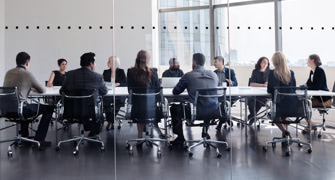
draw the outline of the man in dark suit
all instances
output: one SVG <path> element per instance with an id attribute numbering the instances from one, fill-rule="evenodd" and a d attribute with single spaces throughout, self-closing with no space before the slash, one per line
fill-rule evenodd
<path id="1" fill-rule="evenodd" d="M 65 92 L 72 92 L 80 90 L 95 90 L 97 94 L 95 95 L 100 96 L 98 95 L 102 96 L 107 94 L 108 90 L 103 79 L 102 75 L 95 72 L 94 73 L 95 67 L 95 54 L 91 52 L 87 53 L 86 53 L 81 56 L 81 60 L 80 62 L 81 68 L 76 69 L 68 72 L 60 91 Z M 99 133 L 100 129 L 99 122 L 91 123 L 89 124 L 89 128 L 85 122 L 84 123 L 85 130 L 86 129 L 91 131 L 89 135 L 89 136 L 93 136 Z"/>

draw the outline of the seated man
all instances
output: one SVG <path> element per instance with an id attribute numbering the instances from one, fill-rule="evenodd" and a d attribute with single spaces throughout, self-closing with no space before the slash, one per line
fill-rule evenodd
<path id="1" fill-rule="evenodd" d="M 189 96 L 190 102 L 194 104 L 195 98 L 195 94 L 197 89 L 206 88 L 216 88 L 218 83 L 218 79 L 214 72 L 204 69 L 205 60 L 205 56 L 199 53 L 193 54 L 193 63 L 192 65 L 193 71 L 185 74 L 180 80 L 176 86 L 173 90 L 173 95 L 177 95 L 183 92 L 187 89 Z M 183 115 L 183 110 L 182 105 L 175 104 L 170 107 L 173 128 L 173 132 L 179 136 L 171 143 L 174 145 L 183 145 L 184 141 L 185 141 L 183 133 L 182 121 Z M 186 106 L 186 115 L 188 116 L 190 113 L 190 108 Z M 214 103 L 209 101 L 213 99 L 209 99 L 208 102 L 202 102 L 203 105 L 210 104 Z M 203 136 L 208 135 L 207 132 L 203 132 Z M 204 113 L 208 110 L 204 109 Z M 212 106 L 207 106 L 212 109 Z"/>
<path id="2" fill-rule="evenodd" d="M 182 70 L 180 69 L 179 62 L 176 58 L 171 58 L 169 61 L 170 68 L 168 70 L 164 71 L 164 74 L 163 72 L 162 77 L 182 77 L 184 74 Z"/>
<path id="3" fill-rule="evenodd" d="M 219 81 L 218 85 L 221 86 L 222 86 L 223 82 L 227 82 L 227 86 L 237 86 L 238 84 L 235 74 L 235 71 L 232 69 L 226 68 L 224 65 L 224 58 L 221 56 L 216 56 L 214 59 L 214 64 L 215 68 L 217 68 L 214 72 L 216 73 L 219 79 Z"/>
<path id="4" fill-rule="evenodd" d="M 80 62 L 81 68 L 76 69 L 68 72 L 60 91 L 67 92 L 71 92 L 79 90 L 96 90 L 97 96 L 99 95 L 102 96 L 107 94 L 108 90 L 103 79 L 102 75 L 95 72 L 94 73 L 95 67 L 95 58 L 94 60 L 95 54 L 91 52 L 90 53 L 86 53 L 81 56 L 81 60 Z M 91 137 L 96 135 L 100 133 L 100 122 L 95 121 L 92 123 L 88 123 L 84 121 L 84 126 L 85 130 L 90 130 L 90 132 L 88 136 Z"/>
<path id="5" fill-rule="evenodd" d="M 216 56 L 214 59 L 214 65 L 217 69 L 214 71 L 217 75 L 219 80 L 218 86 L 223 86 L 223 83 L 227 83 L 227 86 L 237 86 L 238 84 L 235 74 L 235 71 L 232 69 L 226 68 L 224 65 L 224 58 L 221 56 Z M 220 121 L 216 129 L 219 131 L 220 131 L 223 123 L 227 121 L 227 119 L 220 119 Z M 237 99 L 232 97 L 231 100 L 231 104 L 234 104 L 237 100 Z"/>
<path id="6" fill-rule="evenodd" d="M 20 101 L 25 103 L 23 110 L 23 116 L 27 118 L 35 116 L 38 110 L 38 114 L 42 114 L 42 117 L 38 126 L 34 139 L 40 142 L 40 148 L 44 149 L 43 148 L 51 145 L 51 142 L 45 141 L 50 121 L 52 117 L 54 107 L 49 105 L 40 105 L 39 110 L 37 104 L 30 104 L 27 102 L 27 98 L 31 90 L 41 93 L 45 92 L 45 88 L 36 80 L 32 73 L 28 71 L 30 64 L 30 57 L 28 53 L 24 52 L 19 52 L 16 57 L 16 61 L 17 67 L 10 70 L 6 73 L 4 81 L 4 87 L 17 87 Z M 29 123 L 25 121 L 21 122 L 21 135 L 24 137 L 28 137 L 29 133 L 28 129 Z"/>

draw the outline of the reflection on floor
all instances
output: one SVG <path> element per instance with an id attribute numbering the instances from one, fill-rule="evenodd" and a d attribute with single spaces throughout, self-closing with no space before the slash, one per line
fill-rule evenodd
<path id="1" fill-rule="evenodd" d="M 125 140 L 137 137 L 136 124 L 131 126 L 125 122 L 121 129 L 108 132 L 103 131 L 102 138 L 105 142 L 106 152 L 100 152 L 99 148 L 93 143 L 86 143 L 82 145 L 77 157 L 72 156 L 73 144 L 65 144 L 60 152 L 56 152 L 54 146 L 42 152 L 30 147 L 23 147 L 15 148 L 13 158 L 7 159 L 7 149 L 8 143 L 0 144 L 0 180 L 23 179 L 27 180 L 46 179 L 50 180 L 69 179 L 91 180 L 114 179 L 127 180 L 131 179 L 142 180 L 155 180 L 180 179 L 184 180 L 225 179 L 257 180 L 266 179 L 334 179 L 335 175 L 333 168 L 335 164 L 335 130 L 327 129 L 320 140 L 315 133 L 312 137 L 313 153 L 309 154 L 296 145 L 292 145 L 292 156 L 285 157 L 280 144 L 274 149 L 270 147 L 267 153 L 263 152 L 262 147 L 266 141 L 271 139 L 271 137 L 280 135 L 279 130 L 266 121 L 259 129 L 253 127 L 248 130 L 248 137 L 245 136 L 245 129 L 235 124 L 232 129 L 224 129 L 220 132 L 216 132 L 215 128 L 211 127 L 209 131 L 212 139 L 222 139 L 227 140 L 232 148 L 231 152 L 224 151 L 224 147 L 220 147 L 223 157 L 217 160 L 214 149 L 196 148 L 193 158 L 188 157 L 187 152 L 179 150 L 170 150 L 162 144 L 162 156 L 159 160 L 156 155 L 156 148 L 152 148 L 145 145 L 141 148 L 134 148 L 134 156 L 129 156 L 125 146 Z M 185 128 L 186 139 L 199 138 L 201 134 L 201 128 Z M 14 130 L 0 131 L 1 140 L 13 136 Z M 51 126 L 47 139 L 54 142 L 55 129 Z M 334 110 L 327 117 L 329 125 L 335 125 L 332 121 L 335 114 Z M 314 119 L 320 123 L 321 119 L 316 111 Z M 299 137 L 306 141 L 308 137 L 299 133 Z M 1 119 L 0 128 L 6 123 Z M 291 134 L 295 134 L 295 130 L 291 127 Z M 72 132 L 75 133 L 76 127 L 75 125 Z M 236 110 L 235 114 L 240 111 Z"/>

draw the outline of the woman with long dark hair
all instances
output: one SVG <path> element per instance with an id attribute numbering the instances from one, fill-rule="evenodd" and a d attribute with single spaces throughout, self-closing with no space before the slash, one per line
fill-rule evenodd
<path id="1" fill-rule="evenodd" d="M 134 89 L 138 88 L 147 89 L 153 89 L 158 88 L 161 86 L 160 85 L 156 69 L 150 68 L 150 61 L 151 57 L 149 53 L 148 52 L 144 50 L 140 50 L 137 54 L 134 67 L 128 69 L 127 75 L 128 89 Z M 147 111 L 154 111 L 156 110 L 152 109 L 146 107 L 147 105 L 145 101 L 134 102 L 134 100 L 132 104 L 137 103 L 136 106 L 140 108 L 135 109 L 133 104 L 132 111 L 136 111 L 131 113 L 151 113 Z M 143 136 L 143 131 L 145 124 L 141 122 L 137 123 L 138 134 L 138 138 L 142 138 Z M 140 109 L 145 109 L 145 112 L 138 110 Z"/>
<path id="2" fill-rule="evenodd" d="M 261 57 L 257 62 L 251 76 L 250 81 L 250 86 L 257 87 L 267 87 L 269 71 L 269 59 L 266 57 Z M 249 121 L 249 125 L 253 124 L 254 120 L 254 113 L 258 114 L 257 113 L 261 108 L 264 104 L 266 99 L 263 97 L 256 97 L 256 103 L 254 99 L 250 99 L 248 102 L 248 106 L 250 114 L 248 116 Z"/>

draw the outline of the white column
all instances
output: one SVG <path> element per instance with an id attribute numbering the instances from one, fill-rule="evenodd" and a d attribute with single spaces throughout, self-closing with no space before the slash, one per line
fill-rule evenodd
<path id="1" fill-rule="evenodd" d="M 0 86 L 3 86 L 3 81 L 5 73 L 5 54 L 4 46 L 5 42 L 5 20 L 4 16 L 5 16 L 4 2 L 5 4 L 4 0 L 0 0 Z"/>

